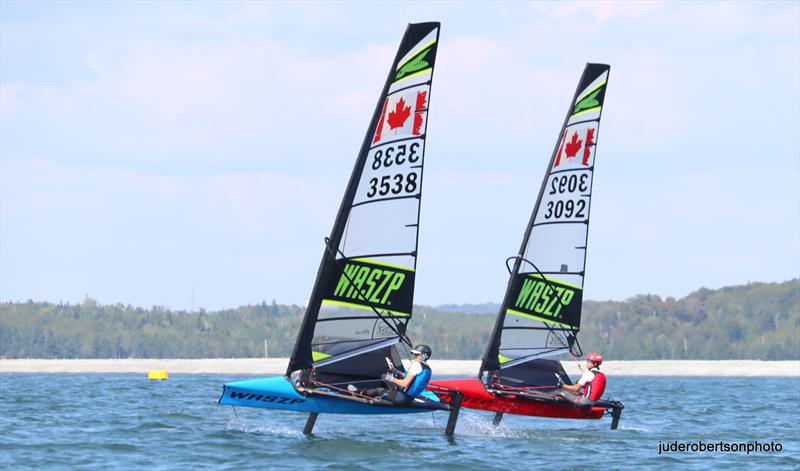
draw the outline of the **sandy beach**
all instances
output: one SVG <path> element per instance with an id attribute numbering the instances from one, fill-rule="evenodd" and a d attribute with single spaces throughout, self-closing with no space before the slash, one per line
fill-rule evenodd
<path id="1" fill-rule="evenodd" d="M 0 373 L 146 373 L 151 370 L 165 370 L 172 374 L 272 375 L 284 373 L 288 362 L 286 358 L 246 358 L 242 359 L 15 359 L 0 359 Z M 652 361 L 606 361 L 602 368 L 608 375 L 623 376 L 769 376 L 800 377 L 800 361 L 795 360 L 789 361 L 728 360 L 716 361 L 691 360 L 687 361 L 669 360 Z M 475 375 L 479 367 L 479 360 L 430 360 L 430 365 L 436 375 Z M 573 376 L 579 374 L 576 362 L 563 362 L 566 371 Z"/>

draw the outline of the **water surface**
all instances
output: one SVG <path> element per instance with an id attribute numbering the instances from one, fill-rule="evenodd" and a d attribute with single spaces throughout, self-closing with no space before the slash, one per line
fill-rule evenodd
<path id="1" fill-rule="evenodd" d="M 608 396 L 626 403 L 619 430 L 609 431 L 610 418 L 599 421 L 562 420 L 506 415 L 498 428 L 491 425 L 492 413 L 463 409 L 454 439 L 448 441 L 443 434 L 447 413 L 388 416 L 320 415 L 313 437 L 302 435 L 305 414 L 220 406 L 216 404 L 223 382 L 243 378 L 217 375 L 173 375 L 169 381 L 148 381 L 144 375 L 1 374 L 0 379 L 0 469 L 138 469 L 268 469 L 289 468 L 340 469 L 415 469 L 421 465 L 433 469 L 590 469 L 592 460 L 612 469 L 643 465 L 648 469 L 703 469 L 722 466 L 745 466 L 750 469 L 800 469 L 800 378 L 609 377 Z M 660 443 L 678 442 L 780 443 L 783 451 L 770 453 L 680 452 L 658 454 Z"/>

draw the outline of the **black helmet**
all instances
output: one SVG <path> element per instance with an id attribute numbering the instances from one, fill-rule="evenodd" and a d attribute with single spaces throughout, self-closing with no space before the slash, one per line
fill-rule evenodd
<path id="1" fill-rule="evenodd" d="M 409 351 L 414 355 L 418 355 L 418 354 L 422 356 L 423 360 L 428 360 L 432 354 L 432 349 L 428 346 L 423 344 L 419 344 Z"/>

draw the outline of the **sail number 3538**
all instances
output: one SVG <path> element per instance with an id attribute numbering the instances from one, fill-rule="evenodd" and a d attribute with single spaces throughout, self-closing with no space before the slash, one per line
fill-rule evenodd
<path id="1" fill-rule="evenodd" d="M 393 175 L 386 175 L 380 178 L 374 177 L 369 180 L 369 188 L 366 195 L 369 199 L 376 196 L 384 196 L 391 194 L 397 195 L 404 192 L 409 193 L 414 193 L 418 187 L 417 181 L 418 177 L 417 173 L 413 172 L 406 175 L 401 173 Z"/>
<path id="2" fill-rule="evenodd" d="M 384 149 L 377 150 L 373 156 L 373 160 L 371 165 L 373 170 L 377 170 L 383 167 L 389 167 L 393 165 L 402 165 L 408 162 L 413 164 L 417 162 L 420 156 L 419 152 L 420 142 L 414 142 L 409 145 L 405 144 L 401 144 L 396 146 L 388 146 Z"/>

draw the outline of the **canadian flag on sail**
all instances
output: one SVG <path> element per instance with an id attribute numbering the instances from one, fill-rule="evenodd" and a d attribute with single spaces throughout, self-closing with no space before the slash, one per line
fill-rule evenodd
<path id="1" fill-rule="evenodd" d="M 566 128 L 564 133 L 561 138 L 560 146 L 554 163 L 552 168 L 575 167 L 588 167 L 592 166 L 597 136 L 597 122 L 591 121 Z"/>
<path id="2" fill-rule="evenodd" d="M 400 91 L 388 96 L 384 101 L 380 119 L 376 128 L 374 137 L 372 141 L 373 145 L 385 143 L 404 138 L 420 136 L 425 133 L 426 118 L 428 106 L 429 85 L 419 86 Z"/>

